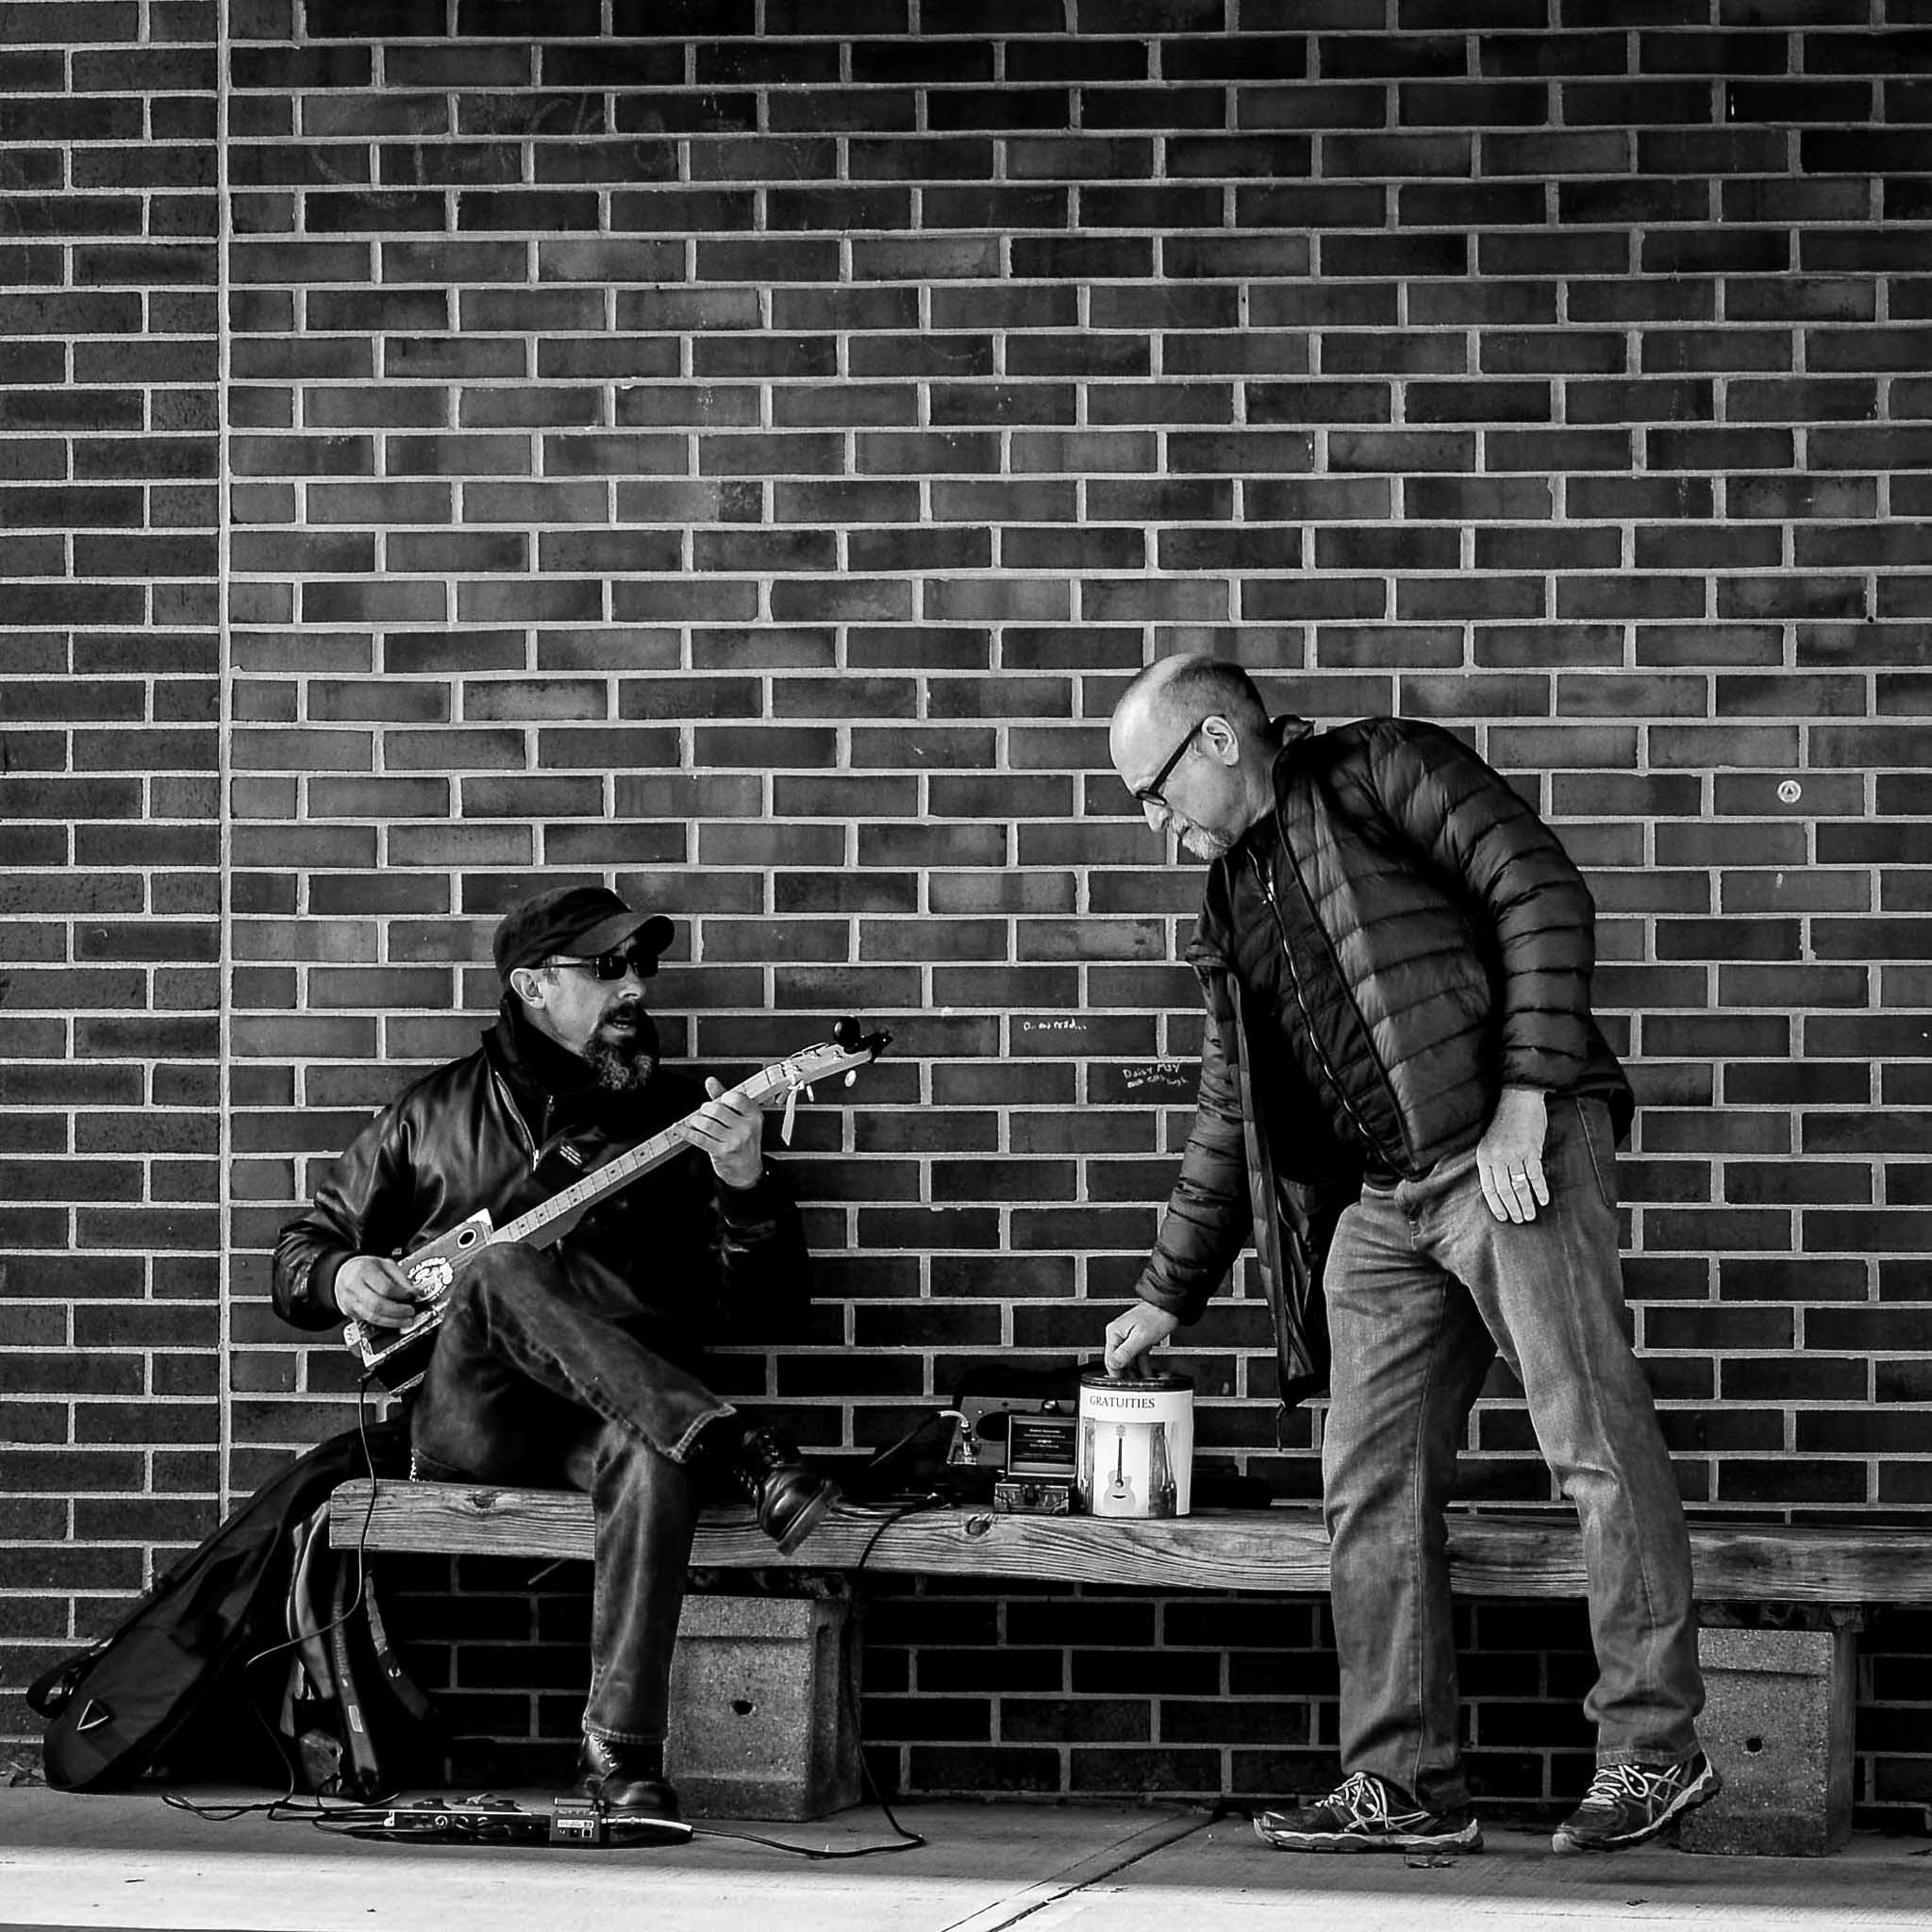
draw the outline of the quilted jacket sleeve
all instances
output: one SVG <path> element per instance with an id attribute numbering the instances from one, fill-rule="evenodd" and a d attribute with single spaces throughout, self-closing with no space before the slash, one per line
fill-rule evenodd
<path id="1" fill-rule="evenodd" d="M 1179 1174 L 1159 1224 L 1154 1250 L 1136 1288 L 1136 1298 L 1177 1315 L 1184 1324 L 1196 1321 L 1235 1261 L 1252 1228 L 1252 1216 L 1243 1130 L 1238 1091 L 1217 1025 L 1210 1016 L 1206 1030 L 1195 1119 L 1183 1153 Z"/>
<path id="2" fill-rule="evenodd" d="M 1391 824 L 1463 898 L 1499 977 L 1501 1084 L 1552 1091 L 1571 1087 L 1584 1069 L 1591 1033 L 1590 988 L 1594 960 L 1594 907 L 1588 886 L 1553 832 L 1503 777 L 1452 734 L 1432 724 L 1388 719 L 1371 732 L 1369 768 L 1377 801 Z"/>

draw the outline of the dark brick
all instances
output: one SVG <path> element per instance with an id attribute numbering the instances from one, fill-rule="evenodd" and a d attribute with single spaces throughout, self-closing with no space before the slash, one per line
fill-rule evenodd
<path id="1" fill-rule="evenodd" d="M 934 1792 L 949 1790 L 1057 1793 L 1060 1789 L 1060 1755 L 1057 1748 L 1027 1747 L 971 1749 L 956 1746 L 913 1747 L 908 1755 L 914 1788 Z"/>

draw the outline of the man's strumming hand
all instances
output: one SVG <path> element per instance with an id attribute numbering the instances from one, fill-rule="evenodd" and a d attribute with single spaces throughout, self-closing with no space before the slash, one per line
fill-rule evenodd
<path id="1" fill-rule="evenodd" d="M 343 1316 L 377 1328 L 402 1328 L 416 1317 L 415 1291 L 399 1264 L 389 1258 L 358 1254 L 343 1263 L 334 1278 L 333 1291 L 338 1307 Z"/>

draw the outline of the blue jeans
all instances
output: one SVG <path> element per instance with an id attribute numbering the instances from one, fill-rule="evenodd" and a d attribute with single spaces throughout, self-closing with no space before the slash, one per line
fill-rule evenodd
<path id="1" fill-rule="evenodd" d="M 1323 1456 L 1333 1608 L 1341 1664 L 1341 1740 L 1344 1770 L 1374 1772 L 1437 1810 L 1468 1803 L 1458 1744 L 1458 1698 L 1444 1514 L 1470 1411 L 1498 1350 L 1520 1379 L 1541 1451 L 1579 1516 L 1598 1677 L 1583 1707 L 1597 1729 L 1597 1762 L 1661 1766 L 1691 1754 L 1703 1698 L 1688 1541 L 1680 1500 L 1647 1384 L 1626 1339 L 1619 1259 L 1614 1140 L 1606 1106 L 1574 1096 L 1550 1099 L 1543 1163 L 1553 1197 L 1530 1224 L 1497 1223 L 1483 1201 L 1473 1151 L 1446 1159 L 1423 1179 L 1364 1193 L 1341 1217 L 1324 1271 L 1334 1369 Z"/>
<path id="2" fill-rule="evenodd" d="M 734 1411 L 690 1372 L 646 1347 L 612 1312 L 624 1300 L 622 1286 L 591 1263 L 562 1264 L 556 1253 L 508 1243 L 486 1248 L 457 1286 L 410 1413 L 414 1471 L 427 1479 L 575 1487 L 591 1494 L 593 1513 L 592 1681 L 582 1724 L 585 1732 L 621 1742 L 653 1743 L 665 1735 L 670 1671 L 699 1504 L 699 1482 L 690 1461 L 705 1425 Z"/>

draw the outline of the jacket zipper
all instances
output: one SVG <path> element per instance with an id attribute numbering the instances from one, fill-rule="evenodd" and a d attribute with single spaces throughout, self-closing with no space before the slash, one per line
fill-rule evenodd
<path id="1" fill-rule="evenodd" d="M 501 1074 L 493 1066 L 491 1070 L 491 1077 L 506 1108 L 521 1134 L 534 1169 L 540 1156 L 540 1147 Z"/>
<path id="2" fill-rule="evenodd" d="M 1332 1091 L 1363 1141 L 1385 1171 L 1402 1173 L 1402 1163 L 1390 1161 L 1388 1152 L 1357 1110 L 1328 1057 L 1307 1005 L 1292 947 L 1272 881 L 1258 853 L 1251 850 L 1250 857 L 1261 892 L 1274 919 L 1298 1008 L 1302 1013 L 1309 1041 Z"/>

